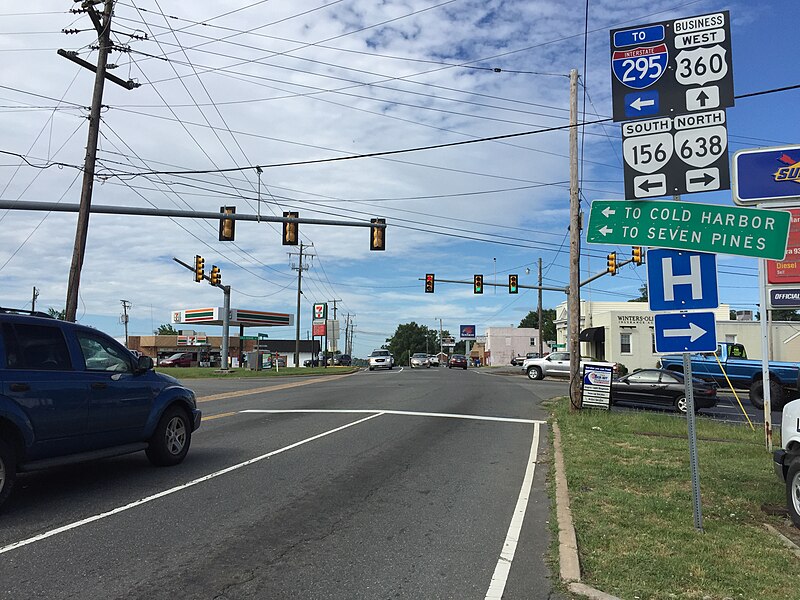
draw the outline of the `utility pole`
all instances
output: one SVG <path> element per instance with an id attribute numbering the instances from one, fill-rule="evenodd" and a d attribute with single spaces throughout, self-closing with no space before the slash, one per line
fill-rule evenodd
<path id="1" fill-rule="evenodd" d="M 301 240 L 299 245 L 300 247 L 298 255 L 299 257 L 299 262 L 297 268 L 292 264 L 292 270 L 298 270 L 296 314 L 296 330 L 295 343 L 294 362 L 295 366 L 299 366 L 300 346 L 300 326 L 301 306 L 302 284 L 302 275 L 303 271 L 308 269 L 308 266 L 303 264 L 303 257 L 308 256 L 310 257 L 315 255 L 304 254 L 304 245 Z M 295 253 L 289 253 L 290 258 Z"/>
<path id="2" fill-rule="evenodd" d="M 440 356 L 443 352 L 443 348 L 442 331 L 443 331 L 442 324 L 442 320 L 443 319 L 439 318 L 440 326 Z"/>
<path id="3" fill-rule="evenodd" d="M 346 316 L 346 323 L 344 341 L 344 354 L 350 355 L 348 345 L 349 335 L 350 315 L 349 311 Z"/>
<path id="4" fill-rule="evenodd" d="M 543 357 L 543 346 L 542 331 L 543 327 L 542 320 L 542 303 L 543 301 L 542 296 L 543 292 L 542 287 L 543 276 L 542 269 L 542 258 L 540 257 L 538 261 L 539 273 L 538 281 L 539 285 L 538 294 L 538 334 L 538 348 L 539 356 Z"/>
<path id="5" fill-rule="evenodd" d="M 86 9 L 98 33 L 98 43 L 99 47 L 91 109 L 89 119 L 89 127 L 79 212 L 72 261 L 70 268 L 64 320 L 75 321 L 77 309 L 81 270 L 83 265 L 88 229 L 88 223 L 91 205 L 99 131 L 103 92 L 109 51 L 111 47 L 110 35 L 111 31 L 111 22 L 114 0 L 104 0 L 104 9 L 102 15 L 99 15 L 92 4 L 86 2 Z"/>
<path id="6" fill-rule="evenodd" d="M 39 295 L 39 291 L 34 285 L 33 290 L 31 306 L 31 312 L 35 312 L 35 304 L 37 299 Z"/>
<path id="7" fill-rule="evenodd" d="M 568 346 L 570 357 L 570 395 L 571 409 L 581 409 L 580 344 L 579 340 L 580 324 L 580 238 L 581 234 L 580 211 L 580 204 L 578 184 L 578 109 L 577 96 L 578 70 L 573 68 L 570 72 L 570 129 L 569 138 L 570 172 L 570 261 L 568 305 Z"/>
<path id="8" fill-rule="evenodd" d="M 126 300 L 119 300 L 122 304 L 123 310 L 123 314 L 121 319 L 124 326 L 125 334 L 125 346 L 128 347 L 128 324 L 129 320 L 128 315 L 128 310 L 131 306 L 130 302 Z"/>

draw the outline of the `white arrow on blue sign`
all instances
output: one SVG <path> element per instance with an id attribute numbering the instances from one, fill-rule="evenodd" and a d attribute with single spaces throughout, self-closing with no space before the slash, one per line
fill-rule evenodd
<path id="1" fill-rule="evenodd" d="M 657 314 L 654 319 L 656 351 L 660 353 L 709 352 L 715 351 L 717 346 L 716 335 L 715 316 L 713 312 L 696 312 L 692 313 L 679 313 Z"/>
<path id="2" fill-rule="evenodd" d="M 650 311 L 677 310 L 691 310 L 717 308 L 719 304 L 717 279 L 716 254 L 677 250 L 655 249 L 649 251 L 647 256 L 648 296 Z"/>

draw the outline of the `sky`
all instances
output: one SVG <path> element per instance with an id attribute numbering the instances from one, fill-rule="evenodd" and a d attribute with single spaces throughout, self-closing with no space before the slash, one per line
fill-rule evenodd
<path id="1" fill-rule="evenodd" d="M 313 303 L 335 300 L 339 320 L 355 323 L 353 355 L 365 356 L 392 335 L 398 324 L 412 322 L 457 333 L 460 324 L 475 324 L 479 335 L 489 327 L 516 326 L 537 304 L 537 291 L 522 289 L 517 296 L 490 286 L 478 297 L 470 286 L 437 282 L 434 294 L 424 294 L 423 277 L 468 281 L 478 272 L 490 283 L 506 284 L 509 273 L 518 273 L 520 285 L 536 285 L 541 257 L 545 286 L 566 287 L 569 276 L 569 146 L 568 141 L 569 71 L 579 70 L 580 120 L 597 121 L 612 116 L 609 30 L 730 9 L 734 91 L 740 95 L 800 84 L 795 38 L 800 9 L 796 3 L 657 0 L 567 2 L 562 0 L 195 0 L 117 0 L 112 25 L 114 75 L 141 84 L 132 90 L 105 83 L 93 204 L 219 212 L 220 206 L 236 206 L 237 213 L 277 216 L 296 210 L 302 218 L 364 223 L 371 218 L 386 218 L 386 252 L 370 252 L 368 228 L 301 224 L 300 239 L 309 245 L 300 316 L 302 338 L 309 336 Z M 297 294 L 297 247 L 282 246 L 280 224 L 237 221 L 235 242 L 218 242 L 218 222 L 198 219 L 92 214 L 79 295 L 78 320 L 123 339 L 122 300 L 130 302 L 128 335 L 149 335 L 177 309 L 222 306 L 222 293 L 172 261 L 191 263 L 197 253 L 221 269 L 223 283 L 232 287 L 231 307 L 294 314 Z M 79 203 L 94 74 L 56 54 L 60 47 L 95 63 L 97 35 L 87 15 L 69 12 L 79 5 L 67 0 L 29 1 L 25 5 L 5 3 L 0 20 L 0 200 Z M 39 310 L 64 308 L 77 222 L 76 213 L 0 210 L 0 306 L 30 308 L 34 286 Z M 729 151 L 800 143 L 799 89 L 739 99 L 727 112 Z M 587 217 L 592 200 L 624 198 L 620 124 L 605 122 L 581 128 L 581 206 Z M 720 301 L 736 309 L 758 309 L 757 260 L 719 255 Z M 582 288 L 582 297 L 597 301 L 624 301 L 639 296 L 647 268 L 629 265 Z M 581 252 L 581 280 L 605 270 L 606 254 L 617 249 L 621 260 L 630 257 L 630 248 L 584 243 Z M 732 205 L 730 191 L 683 196 L 686 201 Z M 418 148 L 523 132 L 529 135 L 433 149 Z M 542 305 L 551 309 L 567 298 L 562 292 L 546 291 Z M 294 327 L 264 329 L 271 338 L 294 339 Z M 400 150 L 380 157 L 337 159 Z M 218 336 L 218 326 L 197 330 Z"/>

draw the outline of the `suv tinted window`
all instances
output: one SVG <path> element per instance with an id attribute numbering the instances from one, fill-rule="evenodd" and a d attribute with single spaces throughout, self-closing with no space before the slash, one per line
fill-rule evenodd
<path id="1" fill-rule="evenodd" d="M 83 355 L 86 369 L 92 371 L 103 371 L 128 372 L 132 370 L 129 357 L 125 356 L 121 350 L 109 340 L 83 332 L 76 333 Z"/>
<path id="2" fill-rule="evenodd" d="M 71 370 L 72 366 L 65 340 L 59 327 L 23 324 L 3 323 L 3 334 L 6 350 L 6 367 L 12 369 L 47 370 Z"/>

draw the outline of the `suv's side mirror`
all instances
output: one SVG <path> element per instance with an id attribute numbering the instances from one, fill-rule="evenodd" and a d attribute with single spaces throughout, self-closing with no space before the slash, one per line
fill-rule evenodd
<path id="1" fill-rule="evenodd" d="M 152 358 L 143 354 L 142 356 L 138 357 L 137 364 L 137 372 L 145 372 L 149 370 L 153 369 L 154 365 Z"/>

